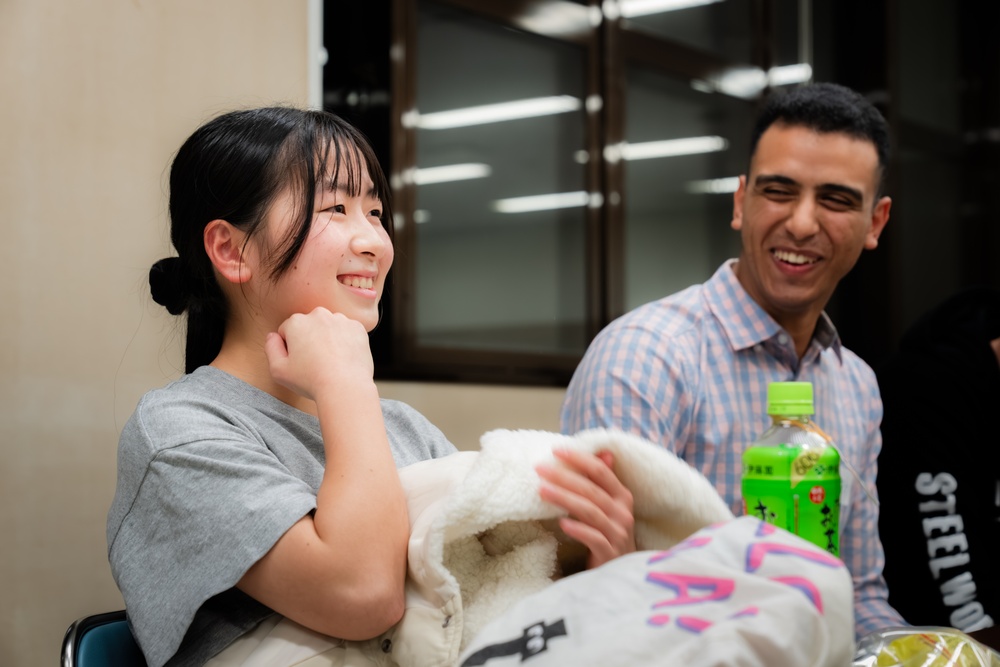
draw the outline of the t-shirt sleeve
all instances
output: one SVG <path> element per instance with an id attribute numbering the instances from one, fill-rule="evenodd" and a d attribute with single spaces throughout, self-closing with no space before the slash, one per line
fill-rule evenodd
<path id="1" fill-rule="evenodd" d="M 399 401 L 382 399 L 383 418 L 397 468 L 406 466 L 420 461 L 447 456 L 458 450 L 439 429 L 435 426 L 421 413 L 407 404 Z"/>
<path id="2" fill-rule="evenodd" d="M 253 428 L 225 411 L 178 401 L 152 408 L 142 403 L 121 433 L 119 487 L 109 522 L 109 559 L 140 644 L 153 664 L 160 664 L 175 652 L 200 606 L 212 596 L 232 588 L 292 525 L 315 508 L 315 490 L 294 475 L 273 455 Z"/>

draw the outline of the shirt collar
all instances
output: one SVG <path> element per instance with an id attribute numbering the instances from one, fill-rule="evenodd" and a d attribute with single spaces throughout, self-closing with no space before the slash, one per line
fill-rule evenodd
<path id="1" fill-rule="evenodd" d="M 708 305 L 723 329 L 733 351 L 744 350 L 772 339 L 785 331 L 746 291 L 735 275 L 734 266 L 737 259 L 730 259 L 723 264 L 705 284 Z M 824 350 L 832 348 L 842 362 L 841 343 L 837 330 L 824 310 L 820 315 L 811 343 L 817 344 Z"/>

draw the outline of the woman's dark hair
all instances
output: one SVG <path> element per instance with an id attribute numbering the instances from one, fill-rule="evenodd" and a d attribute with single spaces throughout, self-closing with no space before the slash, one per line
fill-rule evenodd
<path id="1" fill-rule="evenodd" d="M 859 93 L 841 85 L 830 83 L 816 83 L 795 88 L 785 93 L 772 93 L 766 100 L 757 118 L 751 134 L 750 153 L 751 160 L 761 137 L 770 126 L 775 124 L 796 127 L 804 127 L 818 133 L 842 133 L 860 140 L 870 142 L 876 150 L 879 164 L 879 194 L 884 183 L 889 160 L 890 144 L 888 127 L 884 117 L 875 106 Z"/>
<path id="2" fill-rule="evenodd" d="M 214 360 L 221 348 L 229 308 L 204 247 L 203 233 L 209 222 L 221 218 L 245 232 L 247 241 L 262 229 L 269 207 L 288 188 L 298 198 L 294 211 L 299 223 L 291 225 L 287 236 L 276 245 L 269 262 L 270 278 L 274 281 L 290 268 L 310 233 L 316 192 L 332 167 L 334 180 L 355 196 L 361 193 L 362 166 L 366 168 L 383 208 L 382 220 L 391 238 L 392 222 L 388 184 L 368 140 L 355 128 L 333 113 L 284 107 L 273 107 L 231 112 L 215 118 L 196 130 L 179 149 L 170 170 L 170 199 L 171 241 L 179 256 L 160 260 L 151 267 L 149 278 L 152 298 L 175 316 L 187 312 L 185 371 L 189 372 Z"/>

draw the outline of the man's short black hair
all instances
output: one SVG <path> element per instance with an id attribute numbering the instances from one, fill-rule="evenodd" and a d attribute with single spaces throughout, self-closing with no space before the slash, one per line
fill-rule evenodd
<path id="1" fill-rule="evenodd" d="M 757 119 L 751 136 L 750 149 L 751 160 L 763 133 L 773 124 L 804 127 L 819 133 L 842 133 L 873 144 L 877 152 L 880 170 L 880 183 L 884 178 L 888 165 L 890 148 L 888 126 L 882 114 L 862 95 L 846 87 L 831 83 L 817 83 L 798 87 L 786 93 L 772 93 L 765 103 Z"/>

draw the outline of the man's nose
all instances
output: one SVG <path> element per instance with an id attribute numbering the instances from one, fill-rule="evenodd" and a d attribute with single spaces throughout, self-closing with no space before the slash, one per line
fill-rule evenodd
<path id="1" fill-rule="evenodd" d="M 817 233 L 819 229 L 819 224 L 816 216 L 817 212 L 815 202 L 810 198 L 804 197 L 797 201 L 791 214 L 786 222 L 786 228 L 794 239 L 805 239 Z"/>

